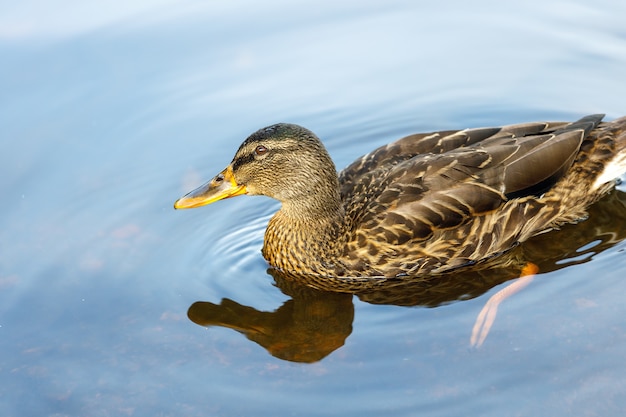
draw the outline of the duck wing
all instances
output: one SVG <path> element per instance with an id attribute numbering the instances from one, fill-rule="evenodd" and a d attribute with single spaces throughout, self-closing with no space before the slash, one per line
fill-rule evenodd
<path id="1" fill-rule="evenodd" d="M 473 218 L 497 209 L 511 199 L 540 194 L 550 188 L 569 168 L 577 155 L 584 138 L 602 119 L 602 115 L 592 115 L 573 123 L 529 123 L 502 127 L 440 132 L 410 136 L 378 149 L 356 161 L 340 174 L 341 192 L 356 241 L 372 239 L 394 245 L 400 245 L 409 241 L 429 239 L 437 230 L 457 227 Z"/>

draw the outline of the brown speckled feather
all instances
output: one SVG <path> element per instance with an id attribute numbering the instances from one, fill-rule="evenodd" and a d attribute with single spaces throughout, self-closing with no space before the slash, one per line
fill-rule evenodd
<path id="1" fill-rule="evenodd" d="M 566 222 L 576 221 L 584 216 L 584 209 L 604 193 L 595 194 L 586 192 L 601 170 L 601 163 L 593 168 L 579 162 L 568 176 L 564 176 L 576 158 L 587 160 L 589 154 L 610 156 L 616 154 L 614 145 L 593 140 L 606 126 L 597 131 L 588 139 L 589 149 L 580 150 L 584 139 L 600 122 L 601 116 L 588 116 L 575 123 L 532 123 L 499 128 L 441 132 L 410 136 L 380 148 L 356 161 L 340 173 L 341 194 L 353 238 L 348 242 L 344 254 L 353 270 L 361 269 L 369 275 L 439 273 L 491 257 L 508 249 L 531 236 Z M 587 175 L 578 182 L 573 186 L 574 173 L 582 169 Z M 558 188 L 541 196 L 557 183 Z"/>
<path id="2" fill-rule="evenodd" d="M 312 276 L 313 281 L 360 283 L 371 278 L 395 278 L 409 275 L 438 274 L 491 259 L 533 236 L 564 224 L 584 220 L 588 207 L 612 189 L 618 176 L 626 170 L 626 117 L 602 124 L 602 115 L 591 115 L 572 123 L 527 123 L 501 127 L 438 132 L 408 136 L 361 157 L 337 175 L 333 162 L 321 142 L 313 133 L 297 125 L 278 124 L 257 131 L 243 142 L 229 166 L 210 182 L 180 199 L 174 207 L 189 208 L 241 194 L 269 195 L 282 203 L 281 209 L 269 221 L 262 254 L 272 266 L 288 273 Z"/>

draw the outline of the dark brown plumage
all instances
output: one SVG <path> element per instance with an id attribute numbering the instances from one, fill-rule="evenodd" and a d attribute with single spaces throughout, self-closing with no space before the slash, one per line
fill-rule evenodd
<path id="1" fill-rule="evenodd" d="M 283 206 L 271 219 L 266 230 L 263 254 L 271 266 L 287 272 L 341 280 L 377 277 L 396 277 L 443 273 L 490 259 L 535 235 L 567 223 L 582 220 L 586 215 L 586 208 L 612 189 L 615 177 L 626 170 L 626 118 L 601 124 L 602 115 L 591 115 L 572 123 L 528 123 L 496 128 L 484 128 L 411 135 L 376 150 L 358 159 L 337 175 L 333 162 L 319 139 L 311 132 L 297 125 L 278 124 L 257 131 L 243 142 L 229 166 L 208 183 L 177 201 L 175 208 L 191 208 L 241 194 L 265 195 L 280 200 Z"/>

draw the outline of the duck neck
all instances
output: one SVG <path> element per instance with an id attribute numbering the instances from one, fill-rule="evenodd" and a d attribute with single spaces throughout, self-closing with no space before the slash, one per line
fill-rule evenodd
<path id="1" fill-rule="evenodd" d="M 345 243 L 345 214 L 338 191 L 336 189 L 324 195 L 317 193 L 312 193 L 304 198 L 283 202 L 281 209 L 271 218 L 266 231 L 263 251 L 263 255 L 272 266 L 288 272 L 320 274 L 328 274 Z"/>

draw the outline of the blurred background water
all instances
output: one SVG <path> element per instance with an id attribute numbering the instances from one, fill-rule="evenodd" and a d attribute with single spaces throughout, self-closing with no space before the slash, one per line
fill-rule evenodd
<path id="1" fill-rule="evenodd" d="M 268 276 L 260 252 L 265 224 L 278 203 L 259 197 L 234 199 L 198 210 L 174 212 L 173 200 L 223 169 L 244 137 L 258 128 L 281 121 L 303 124 L 322 137 L 339 169 L 375 147 L 409 133 L 540 120 L 567 120 L 602 111 L 610 119 L 626 114 L 626 3 L 615 0 L 477 2 L 342 1 L 138 1 L 129 2 L 27 0 L 0 4 L 0 214 L 0 413 L 4 416 L 178 416 L 455 415 L 506 416 L 529 415 L 621 415 L 626 407 L 626 327 L 624 234 L 626 197 L 618 192 L 600 204 L 587 222 L 541 238 L 536 254 L 558 247 L 536 282 L 502 306 L 493 331 L 481 349 L 469 349 L 469 331 L 483 304 L 502 284 L 478 290 L 465 301 L 439 301 L 436 308 L 375 305 L 362 297 L 304 296 Z M 259 342 L 270 329 L 290 329 L 284 320 L 302 312 L 337 322 L 322 357 L 313 363 L 296 363 L 272 356 L 286 341 Z M 223 325 L 203 328 L 187 318 L 188 308 L 221 305 Z M 235 320 L 254 317 L 255 336 Z M 300 329 L 285 337 L 304 337 L 311 332 Z"/>

